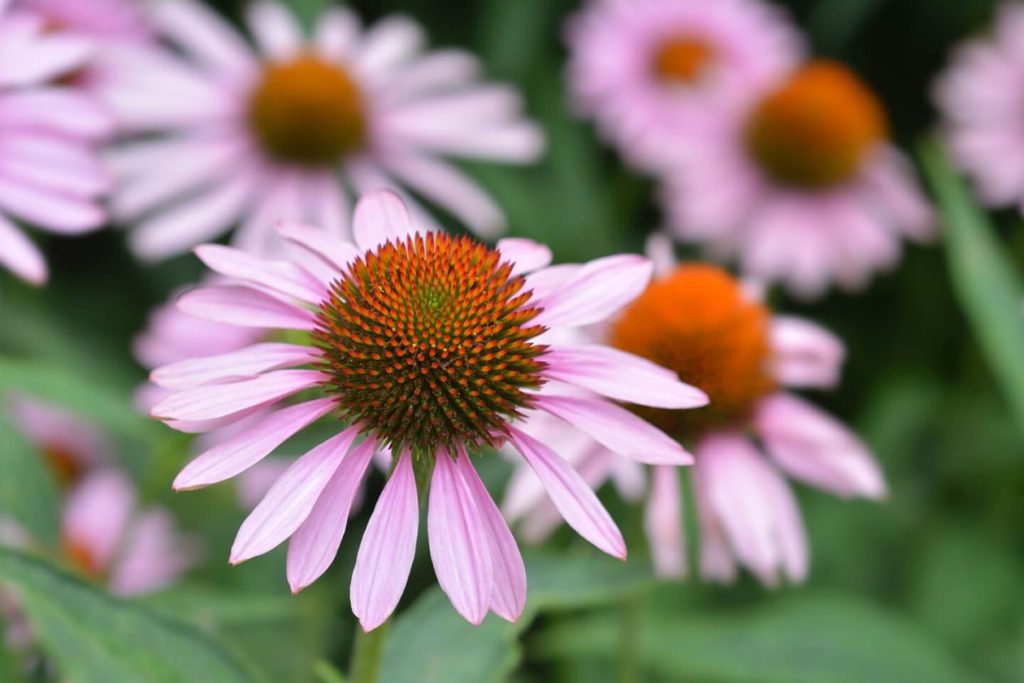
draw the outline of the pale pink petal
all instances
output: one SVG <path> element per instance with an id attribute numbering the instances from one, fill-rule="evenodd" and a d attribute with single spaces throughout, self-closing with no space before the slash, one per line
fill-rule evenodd
<path id="1" fill-rule="evenodd" d="M 234 29 L 213 10 L 194 0 L 175 0 L 171 2 L 155 3 L 151 18 L 156 27 L 190 55 L 222 76 L 230 78 L 246 78 L 256 69 L 256 61 L 249 48 Z"/>
<path id="2" fill-rule="evenodd" d="M 330 6 L 321 13 L 315 28 L 314 42 L 318 53 L 327 60 L 334 62 L 345 60 L 350 54 L 359 38 L 360 24 L 358 17 L 347 7 Z"/>
<path id="3" fill-rule="evenodd" d="M 552 253 L 549 247 L 530 239 L 522 238 L 507 238 L 497 241 L 496 250 L 501 254 L 503 262 L 509 262 L 513 264 L 512 274 L 517 275 L 522 275 L 548 266 L 552 259 Z"/>
<path id="4" fill-rule="evenodd" d="M 803 319 L 789 316 L 775 316 L 771 321 L 770 336 L 773 350 L 772 369 L 777 380 L 786 386 L 830 388 L 838 383 L 840 370 L 845 356 L 845 350 L 841 341 L 834 335 L 822 327 Z"/>
<path id="5" fill-rule="evenodd" d="M 319 352 L 312 347 L 275 343 L 254 344 L 235 352 L 187 360 L 163 366 L 151 373 L 150 379 L 158 385 L 173 389 L 186 389 L 212 383 L 230 381 L 254 377 L 264 372 L 283 367 L 308 364 L 319 357 Z"/>
<path id="6" fill-rule="evenodd" d="M 606 400 L 582 397 L 572 397 L 557 395 L 542 395 L 536 398 L 536 407 L 562 419 L 590 435 L 597 441 L 614 452 L 647 464 L 678 465 L 692 464 L 693 459 L 678 442 L 629 411 Z"/>
<path id="7" fill-rule="evenodd" d="M 863 443 L 851 432 L 833 418 L 805 401 L 789 394 L 775 394 L 758 403 L 754 419 L 755 428 L 770 456 L 790 475 L 807 483 L 845 497 L 860 496 L 878 500 L 886 495 L 886 484 L 879 466 Z"/>
<path id="8" fill-rule="evenodd" d="M 142 514 L 132 525 L 127 534 L 108 581 L 110 591 L 115 595 L 129 597 L 151 593 L 170 587 L 192 566 L 198 562 L 200 553 L 197 540 L 180 532 L 175 525 L 174 519 L 168 511 L 161 509 L 154 509 Z"/>
<path id="9" fill-rule="evenodd" d="M 552 500 L 570 526 L 584 538 L 606 553 L 624 560 L 627 554 L 625 543 L 621 533 L 594 493 L 573 469 L 545 445 L 517 429 L 510 427 L 510 439 L 514 447 L 524 458 L 540 479 Z"/>
<path id="10" fill-rule="evenodd" d="M 241 525 L 231 550 L 230 563 L 236 564 L 268 552 L 291 536 L 309 516 L 321 494 L 327 486 L 360 431 L 360 427 L 354 426 L 341 432 L 299 458 L 285 470 L 263 499 Z"/>
<path id="11" fill-rule="evenodd" d="M 369 631 L 378 627 L 392 614 L 404 591 L 414 558 L 419 522 L 419 506 L 411 454 L 405 451 L 400 457 L 395 469 L 380 496 L 366 528 L 357 556 L 350 589 L 351 606 L 363 629 Z"/>
<path id="12" fill-rule="evenodd" d="M 359 251 L 351 244 L 340 240 L 321 229 L 294 223 L 286 223 L 278 225 L 278 232 L 287 240 L 304 248 L 312 254 L 320 258 L 331 267 L 336 269 L 339 276 L 347 270 L 349 264 L 358 257 Z"/>
<path id="13" fill-rule="evenodd" d="M 479 625 L 487 614 L 491 601 L 494 578 L 488 529 L 476 504 L 476 500 L 448 453 L 439 453 L 436 458 L 430 489 L 428 515 L 428 538 L 431 556 L 439 585 L 449 598 L 456 611 L 472 624 Z"/>
<path id="14" fill-rule="evenodd" d="M 645 510 L 644 527 L 651 550 L 656 573 L 662 577 L 680 578 L 686 576 L 686 551 L 683 530 L 683 515 L 679 472 L 676 468 L 668 466 L 656 466 L 652 468 L 650 496 Z"/>
<path id="15" fill-rule="evenodd" d="M 180 391 L 163 400 L 152 409 L 153 417 L 174 420 L 209 420 L 232 416 L 245 410 L 271 403 L 323 382 L 327 378 L 323 373 L 313 370 L 280 370 L 261 375 L 257 378 L 230 383 L 198 387 Z"/>
<path id="16" fill-rule="evenodd" d="M 590 345 L 578 346 L 559 345 L 551 347 L 543 358 L 548 365 L 544 375 L 620 401 L 641 405 L 674 409 L 698 408 L 707 405 L 708 397 L 704 392 L 680 381 L 676 374 L 643 358 L 602 345 Z"/>
<path id="17" fill-rule="evenodd" d="M 261 259 L 238 249 L 214 244 L 206 244 L 195 248 L 196 255 L 212 270 L 225 276 L 238 279 L 262 289 L 269 289 L 289 297 L 293 297 L 301 301 L 315 305 L 322 301 L 326 293 L 326 289 L 307 274 L 288 261 L 272 261 Z"/>
<path id="18" fill-rule="evenodd" d="M 357 69 L 367 75 L 380 76 L 396 67 L 418 52 L 424 41 L 423 32 L 419 25 L 407 17 L 401 16 L 390 16 L 377 23 L 365 33 L 355 56 Z"/>
<path id="19" fill-rule="evenodd" d="M 19 277 L 33 284 L 42 284 L 47 280 L 48 274 L 46 263 L 40 251 L 18 228 L 0 214 L 0 265 L 4 265 Z"/>
<path id="20" fill-rule="evenodd" d="M 346 530 L 350 512 L 354 504 L 366 471 L 377 445 L 375 438 L 368 438 L 347 454 L 320 496 L 306 519 L 293 535 L 289 544 L 287 558 L 287 576 L 292 593 L 296 593 L 312 583 L 326 571 L 336 556 Z"/>
<path id="21" fill-rule="evenodd" d="M 517 544 L 504 518 L 477 473 L 468 454 L 461 449 L 456 464 L 474 499 L 483 522 L 486 526 L 491 546 L 491 556 L 493 571 L 493 583 L 490 608 L 500 617 L 514 623 L 518 620 L 525 606 L 527 594 L 527 577 L 524 564 Z"/>
<path id="22" fill-rule="evenodd" d="M 199 488 L 226 480 L 244 471 L 265 457 L 294 434 L 330 412 L 336 405 L 332 398 L 323 398 L 287 407 L 273 413 L 251 428 L 209 449 L 192 460 L 177 476 L 172 487 L 179 491 Z"/>
<path id="23" fill-rule="evenodd" d="M 293 14 L 280 3 L 267 0 L 260 0 L 249 5 L 246 14 L 248 27 L 262 54 L 276 61 L 284 60 L 294 56 L 302 47 L 304 40 L 302 30 Z"/>
<path id="24" fill-rule="evenodd" d="M 562 326 L 577 326 L 600 322 L 610 317 L 642 293 L 649 281 L 652 273 L 652 266 L 649 260 L 639 256 L 629 255 L 615 255 L 592 261 L 580 267 L 569 281 L 549 295 L 541 302 L 543 310 L 532 323 L 551 327 Z"/>
<path id="25" fill-rule="evenodd" d="M 78 234 L 98 229 L 105 221 L 105 214 L 95 203 L 66 195 L 43 191 L 31 186 L 16 182 L 9 178 L 0 178 L 0 206 L 16 216 L 52 231 L 67 234 Z"/>
<path id="26" fill-rule="evenodd" d="M 176 303 L 180 310 L 191 315 L 207 320 L 244 327 L 293 329 L 307 331 L 315 327 L 315 317 L 309 312 L 247 287 L 205 287 L 185 293 Z"/>
<path id="27" fill-rule="evenodd" d="M 0 87 L 18 87 L 32 85 L 60 76 L 83 66 L 96 53 L 92 42 L 81 37 L 64 35 L 56 35 L 44 37 L 35 36 L 29 41 L 11 41 L 7 46 L 0 44 Z"/>
<path id="28" fill-rule="evenodd" d="M 134 484 L 123 473 L 113 470 L 104 470 L 90 475 L 73 489 L 64 504 L 61 534 L 64 542 L 81 548 L 86 551 L 99 568 L 108 569 L 122 540 L 135 506 L 136 496 Z"/>
<path id="29" fill-rule="evenodd" d="M 20 92 L 5 93 L 0 100 L 0 126 L 15 128 L 23 127 L 53 131 L 69 137 L 95 140 L 113 132 L 113 122 L 101 106 L 82 93 L 69 88 L 51 87 L 41 87 Z"/>
<path id="30" fill-rule="evenodd" d="M 353 232 L 356 244 L 364 252 L 374 251 L 378 246 L 388 241 L 396 242 L 403 240 L 416 232 L 414 228 L 405 202 L 393 190 L 379 189 L 365 195 L 357 202 L 353 222 Z"/>

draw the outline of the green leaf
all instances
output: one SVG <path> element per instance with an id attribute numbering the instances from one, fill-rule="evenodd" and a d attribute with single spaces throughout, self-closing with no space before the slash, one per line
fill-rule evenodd
<path id="1" fill-rule="evenodd" d="M 995 377 L 1010 403 L 1020 427 L 1024 430 L 1024 315 L 1020 312 L 1024 289 L 1019 275 L 1006 255 L 985 215 L 970 198 L 968 191 L 951 166 L 947 154 L 939 144 L 933 142 L 922 147 L 921 160 L 937 197 L 944 226 L 945 248 L 955 291 Z"/>
<path id="2" fill-rule="evenodd" d="M 247 671 L 211 638 L 192 627 L 159 615 L 147 607 L 112 598 L 99 590 L 36 559 L 8 549 L 0 549 L 0 579 L 14 588 L 45 650 L 54 660 L 66 678 L 82 683 L 132 682 L 137 683 L 248 683 L 254 680 Z"/>
<path id="3" fill-rule="evenodd" d="M 6 517 L 13 520 L 36 540 L 55 546 L 58 539 L 58 508 L 56 490 L 52 479 L 39 455 L 9 421 L 5 412 L 0 409 L 0 481 L 0 518 Z"/>
<path id="4" fill-rule="evenodd" d="M 637 642 L 641 643 L 641 660 L 650 673 L 671 680 L 729 683 L 863 683 L 870 680 L 891 683 L 970 683 L 976 679 L 949 656 L 945 648 L 909 622 L 869 604 L 845 597 L 822 595 L 793 598 L 744 612 L 707 612 L 649 613 Z M 621 626 L 614 614 L 604 614 L 563 620 L 536 637 L 536 652 L 546 659 L 585 655 L 605 662 L 616 656 Z"/>
<path id="5" fill-rule="evenodd" d="M 486 683 L 504 681 L 522 658 L 517 639 L 539 613 L 548 610 L 563 610 L 616 601 L 624 595 L 641 589 L 650 582 L 650 574 L 643 567 L 624 563 L 590 553 L 560 555 L 536 554 L 526 558 L 529 587 L 529 602 L 518 624 L 510 624 L 490 615 L 480 627 L 471 626 L 459 616 L 439 589 L 431 589 L 396 619 L 385 648 L 379 679 L 391 683 Z"/>
<path id="6" fill-rule="evenodd" d="M 31 359 L 6 357 L 0 359 L 0 385 L 4 390 L 22 393 L 59 405 L 122 436 L 149 441 L 159 434 L 159 425 L 136 412 L 130 394 L 114 390 L 100 377 L 94 378 L 65 365 Z"/>

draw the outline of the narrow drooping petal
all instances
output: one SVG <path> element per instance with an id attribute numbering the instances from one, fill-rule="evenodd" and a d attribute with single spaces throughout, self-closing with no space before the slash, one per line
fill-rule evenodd
<path id="1" fill-rule="evenodd" d="M 839 372 L 845 356 L 845 351 L 841 342 L 835 335 L 818 325 L 802 319 L 786 316 L 776 316 L 772 321 L 771 340 L 775 353 L 773 364 L 774 373 L 780 382 L 788 386 L 832 388 L 839 380 Z"/>
<path id="2" fill-rule="evenodd" d="M 377 446 L 375 439 L 368 438 L 349 452 L 333 475 L 306 519 L 290 538 L 287 559 L 287 576 L 292 593 L 296 593 L 312 583 L 326 571 L 336 556 L 346 530 L 349 515 L 368 467 Z"/>
<path id="3" fill-rule="evenodd" d="M 439 584 L 457 611 L 469 622 L 479 626 L 490 608 L 494 578 L 491 556 L 492 552 L 489 531 L 473 495 L 451 456 L 441 453 L 436 459 L 431 485 L 428 515 L 428 537 L 431 556 Z"/>
<path id="4" fill-rule="evenodd" d="M 330 266 L 336 269 L 339 273 L 346 271 L 348 266 L 358 255 L 358 251 L 353 245 L 334 239 L 325 231 L 309 226 L 291 223 L 284 223 L 278 227 L 278 232 L 288 240 L 307 249 L 310 253 L 323 259 Z"/>
<path id="5" fill-rule="evenodd" d="M 332 398 L 323 398 L 287 407 L 275 412 L 251 429 L 236 435 L 199 455 L 178 474 L 172 486 L 177 490 L 196 489 L 226 480 L 244 471 L 259 461 L 297 432 L 328 413 L 335 406 Z"/>
<path id="6" fill-rule="evenodd" d="M 364 631 L 373 630 L 387 620 L 397 605 L 405 588 L 414 558 L 418 527 L 418 499 L 412 465 L 412 455 L 407 452 L 402 454 L 396 467 L 378 500 L 365 531 L 358 553 L 352 579 L 350 594 L 352 608 Z"/>
<path id="7" fill-rule="evenodd" d="M 683 534 L 683 515 L 679 474 L 676 468 L 668 466 L 656 466 L 652 468 L 650 497 L 645 511 L 644 526 L 651 549 L 655 570 L 661 577 L 683 577 L 686 573 L 686 563 L 685 540 Z"/>
<path id="8" fill-rule="evenodd" d="M 590 398 L 549 395 L 540 395 L 536 402 L 537 407 L 566 421 L 592 436 L 595 440 L 615 452 L 648 464 L 688 465 L 692 463 L 692 458 L 679 443 L 627 410 L 609 402 Z"/>
<path id="9" fill-rule="evenodd" d="M 205 387 L 197 387 L 179 392 L 163 400 L 153 408 L 152 415 L 165 419 L 190 420 L 210 420 L 230 416 L 246 410 L 273 402 L 318 384 L 324 379 L 322 373 L 312 370 L 281 370 L 264 374 L 254 379 Z"/>
<path id="10" fill-rule="evenodd" d="M 357 205 L 353 221 L 353 233 L 357 246 L 364 251 L 368 251 L 389 240 L 393 242 L 404 238 L 415 232 L 406 205 L 398 195 L 389 190 L 381 190 L 367 195 Z"/>
<path id="11" fill-rule="evenodd" d="M 858 496 L 874 499 L 885 497 L 886 487 L 883 475 L 877 463 L 863 444 L 856 436 L 834 419 L 803 400 L 789 394 L 776 394 L 761 401 L 754 418 L 754 425 L 769 454 L 788 474 L 809 484 L 845 497 Z"/>
<path id="12" fill-rule="evenodd" d="M 568 524 L 587 540 L 603 551 L 624 560 L 627 554 L 625 543 L 620 531 L 596 496 L 575 471 L 556 454 L 543 444 L 517 429 L 510 427 L 510 439 L 517 451 L 521 454 L 543 483 L 552 501 L 562 514 Z"/>
<path id="13" fill-rule="evenodd" d="M 188 292 L 180 298 L 177 305 L 182 311 L 203 319 L 246 327 L 275 328 L 306 330 L 313 328 L 314 318 L 309 312 L 247 287 L 233 286 L 231 287 L 206 287 Z"/>
<path id="14" fill-rule="evenodd" d="M 533 322 L 550 326 L 580 326 L 599 322 L 608 318 L 641 293 L 649 282 L 652 272 L 652 265 L 646 258 L 629 255 L 618 255 L 595 260 L 582 266 L 565 286 L 546 298 L 543 303 L 544 309 Z"/>
<path id="15" fill-rule="evenodd" d="M 496 248 L 504 259 L 514 264 L 513 274 L 525 274 L 548 266 L 552 259 L 552 253 L 549 247 L 529 239 L 521 238 L 506 238 L 498 241 Z"/>
<path id="16" fill-rule="evenodd" d="M 151 374 L 151 380 L 159 386 L 174 389 L 184 389 L 214 383 L 250 378 L 267 371 L 279 368 L 306 364 L 316 359 L 320 355 L 308 347 L 289 344 L 268 343 L 253 345 L 235 352 L 183 361 L 163 366 Z"/>
<path id="17" fill-rule="evenodd" d="M 609 347 L 595 344 L 583 346 L 553 346 L 544 359 L 549 365 L 546 374 L 551 377 L 620 401 L 649 406 L 676 409 L 685 409 L 701 407 L 708 404 L 708 397 L 704 392 L 680 381 L 674 373 L 637 356 L 619 351 Z"/>
<path id="18" fill-rule="evenodd" d="M 269 551 L 291 536 L 307 518 L 358 434 L 358 428 L 348 428 L 299 458 L 285 471 L 241 526 L 231 552 L 231 563 L 236 564 Z"/>
<path id="19" fill-rule="evenodd" d="M 281 261 L 275 262 L 257 258 L 236 249 L 219 245 L 203 245 L 195 249 L 196 255 L 214 272 L 246 282 L 261 288 L 268 288 L 283 295 L 295 298 L 306 303 L 315 304 L 322 300 L 326 292 L 325 288 L 305 273 L 290 263 Z"/>
<path id="20" fill-rule="evenodd" d="M 460 451 L 456 464 L 474 499 L 478 510 L 486 527 L 491 546 L 491 557 L 493 572 L 493 582 L 490 607 L 500 617 L 514 623 L 518 620 L 525 606 L 527 594 L 527 577 L 524 564 L 517 544 L 507 523 L 477 473 L 469 457 L 464 451 Z"/>

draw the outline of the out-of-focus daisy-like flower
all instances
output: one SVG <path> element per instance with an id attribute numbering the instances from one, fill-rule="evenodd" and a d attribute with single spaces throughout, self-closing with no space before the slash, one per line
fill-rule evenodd
<path id="1" fill-rule="evenodd" d="M 59 83 L 59 77 L 75 72 L 92 57 L 89 43 L 71 36 L 49 34 L 41 17 L 7 10 L 8 2 L 0 2 L 0 264 L 22 279 L 40 285 L 48 276 L 46 263 L 38 248 L 13 223 L 16 218 L 53 233 L 75 235 L 96 229 L 105 222 L 105 216 L 95 200 L 111 187 L 111 179 L 94 154 L 93 143 L 111 133 L 112 123 L 101 107 L 85 94 Z"/>
<path id="2" fill-rule="evenodd" d="M 901 237 L 924 240 L 933 234 L 933 214 L 905 157 L 888 141 L 886 115 L 876 95 L 849 70 L 838 63 L 813 60 L 735 116 L 720 116 L 718 129 L 680 153 L 662 193 L 673 232 L 684 240 L 704 243 L 718 256 L 739 254 L 743 271 L 754 278 L 785 283 L 797 296 L 820 296 L 833 281 L 850 290 L 864 286 L 876 270 L 893 266 L 901 257 Z"/>
<path id="3" fill-rule="evenodd" d="M 732 581 L 739 562 L 766 584 L 776 585 L 782 577 L 795 582 L 805 578 L 810 560 L 798 504 L 785 480 L 784 474 L 844 497 L 878 498 L 886 494 L 883 477 L 868 451 L 850 431 L 808 403 L 782 388 L 829 387 L 836 383 L 844 353 L 841 343 L 825 330 L 803 319 L 773 315 L 724 271 L 712 266 L 685 264 L 668 268 L 602 334 L 613 347 L 642 357 L 678 373 L 681 379 L 707 391 L 710 405 L 690 412 L 634 406 L 634 412 L 693 448 L 692 484 L 700 526 L 700 573 L 709 580 Z M 651 468 L 645 526 L 658 573 L 671 577 L 686 574 L 682 496 L 678 468 L 662 465 Z M 572 459 L 594 487 L 612 478 L 628 499 L 637 499 L 643 490 L 643 473 L 640 465 L 615 463 L 601 442 L 567 435 L 561 425 L 541 424 L 538 436 L 555 440 L 575 439 Z M 510 485 L 504 506 L 509 518 L 521 519 L 529 540 L 540 540 L 558 524 L 523 471 L 517 473 Z"/>
<path id="4" fill-rule="evenodd" d="M 539 128 L 521 117 L 522 99 L 512 87 L 477 83 L 479 64 L 473 56 L 455 49 L 421 53 L 424 38 L 418 25 L 403 17 L 387 18 L 363 32 L 349 9 L 333 7 L 322 14 L 310 39 L 304 38 L 296 19 L 280 4 L 262 1 L 250 5 L 247 23 L 256 42 L 255 51 L 212 11 L 190 0 L 156 3 L 152 16 L 156 27 L 183 55 L 143 53 L 121 75 L 122 81 L 111 90 L 119 117 L 140 132 L 166 134 L 126 145 L 110 154 L 111 163 L 122 182 L 112 201 L 115 214 L 124 222 L 138 222 L 130 243 L 142 258 L 162 259 L 219 235 L 239 223 L 235 244 L 263 252 L 273 237 L 272 224 L 279 219 L 306 220 L 347 239 L 350 188 L 361 194 L 380 187 L 406 186 L 455 215 L 477 233 L 490 235 L 504 227 L 501 211 L 478 185 L 439 155 L 518 163 L 534 160 L 543 145 Z M 412 204 L 420 221 L 431 221 L 425 211 Z"/>
<path id="5" fill-rule="evenodd" d="M 394 468 L 373 512 L 358 551 L 350 592 L 353 610 L 367 630 L 388 619 L 404 589 L 414 556 L 419 514 L 417 483 L 430 483 L 428 526 L 430 551 L 439 582 L 460 615 L 479 624 L 489 610 L 508 620 L 517 619 L 525 604 L 526 576 L 516 543 L 476 472 L 470 453 L 508 441 L 532 467 L 567 522 L 596 547 L 621 558 L 627 552 L 620 532 L 591 490 L 555 452 L 520 429 L 523 412 L 532 409 L 556 415 L 624 456 L 651 463 L 687 464 L 689 456 L 677 442 L 604 397 L 681 409 L 705 404 L 706 397 L 668 372 L 634 356 L 600 346 L 559 345 L 552 336 L 558 329 L 602 321 L 642 291 L 652 271 L 648 261 L 638 256 L 613 256 L 586 264 L 547 268 L 551 251 L 529 240 L 501 240 L 494 251 L 469 239 L 418 231 L 399 197 L 382 190 L 362 198 L 354 213 L 355 246 L 314 229 L 288 224 L 280 232 L 304 252 L 294 261 L 267 261 L 228 247 L 206 245 L 196 251 L 206 264 L 233 283 L 192 291 L 178 301 L 182 310 L 220 322 L 307 332 L 307 342 L 258 344 L 235 353 L 160 367 L 151 379 L 177 392 L 154 407 L 153 414 L 177 429 L 220 430 L 259 410 L 270 412 L 256 427 L 238 433 L 193 460 L 176 478 L 175 488 L 192 489 L 223 481 L 246 470 L 304 427 L 325 416 L 342 422 L 336 435 L 299 458 L 283 473 L 241 527 L 230 556 L 233 564 L 264 553 L 290 538 L 286 575 L 295 592 L 316 580 L 331 563 L 340 545 L 352 501 L 375 450 L 394 453 Z M 562 389 L 572 385 L 586 391 L 583 397 Z M 280 403 L 301 393 L 300 403 Z"/>
<path id="6" fill-rule="evenodd" d="M 40 453 L 59 484 L 65 488 L 73 486 L 91 471 L 107 464 L 113 446 L 100 430 L 70 412 L 43 401 L 26 396 L 16 395 L 8 398 L 7 403 L 15 426 L 36 450 Z"/>
<path id="7" fill-rule="evenodd" d="M 1016 205 L 1024 213 L 1024 102 L 1024 86 L 1016 76 L 1024 66 L 1024 7 L 1017 3 L 1007 3 L 998 10 L 993 35 L 976 38 L 957 48 L 949 67 L 936 83 L 933 96 L 944 117 L 946 137 L 956 163 L 972 177 L 982 201 L 993 207 Z"/>
<path id="8" fill-rule="evenodd" d="M 659 151 L 665 145 L 700 137 L 703 129 L 724 108 L 734 108 L 786 74 L 800 59 L 804 49 L 798 33 L 777 7 L 759 0 L 593 0 L 568 24 L 567 36 L 570 50 L 568 81 L 578 109 L 584 114 L 595 119 L 603 136 L 620 148 L 626 159 L 643 167 L 658 166 Z"/>

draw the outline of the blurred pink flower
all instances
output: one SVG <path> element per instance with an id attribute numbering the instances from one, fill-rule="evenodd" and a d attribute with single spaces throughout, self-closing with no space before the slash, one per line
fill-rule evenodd
<path id="1" fill-rule="evenodd" d="M 875 271 L 895 266 L 901 255 L 901 236 L 921 241 L 933 236 L 933 214 L 907 160 L 887 139 L 885 114 L 876 96 L 843 65 L 815 60 L 809 63 L 736 115 L 719 117 L 718 126 L 679 154 L 662 192 L 672 232 L 684 241 L 704 243 L 715 257 L 739 256 L 744 274 L 766 281 L 780 281 L 802 298 L 819 296 L 834 282 L 847 289 L 863 288 Z"/>
<path id="2" fill-rule="evenodd" d="M 603 136 L 618 147 L 627 160 L 645 169 L 661 166 L 661 151 L 666 144 L 674 146 L 702 137 L 702 130 L 716 118 L 722 109 L 733 109 L 789 72 L 803 55 L 803 40 L 778 7 L 759 0 L 592 0 L 569 23 L 567 32 L 570 54 L 568 81 L 578 111 L 595 120 Z"/>
<path id="3" fill-rule="evenodd" d="M 48 31 L 65 33 L 95 40 L 96 46 L 102 49 L 104 43 L 119 42 L 143 42 L 152 38 L 152 31 L 147 24 L 143 10 L 143 3 L 138 0 L 12 0 L 12 5 L 16 8 L 25 10 L 43 19 Z"/>
<path id="4" fill-rule="evenodd" d="M 48 231 L 69 236 L 97 229 L 105 222 L 105 215 L 95 200 L 111 187 L 111 179 L 95 157 L 93 143 L 111 133 L 112 123 L 101 107 L 86 95 L 58 82 L 60 78 L 84 66 L 92 56 L 90 42 L 70 36 L 48 34 L 43 19 L 20 11 L 8 11 L 6 2 L 0 2 L 0 264 L 22 279 L 38 285 L 46 281 L 49 272 L 40 250 L 17 228 L 12 219 L 20 219 Z"/>
<path id="5" fill-rule="evenodd" d="M 805 533 L 796 501 L 785 480 L 784 474 L 844 497 L 881 498 L 886 491 L 882 473 L 864 445 L 841 424 L 783 388 L 830 387 L 837 383 L 844 354 L 841 343 L 827 331 L 807 321 L 787 316 L 772 316 L 725 272 L 704 264 L 662 268 L 661 276 L 595 341 L 606 342 L 678 372 L 682 379 L 706 390 L 712 403 L 700 410 L 684 412 L 635 408 L 638 414 L 694 448 L 693 487 L 700 531 L 700 569 L 706 580 L 733 581 L 738 562 L 765 584 L 775 586 L 782 576 L 795 583 L 806 578 L 809 562 Z M 651 468 L 645 523 L 656 570 L 663 576 L 683 576 L 686 572 L 682 493 L 678 468 L 662 465 Z M 572 460 L 595 489 L 611 478 L 629 501 L 644 497 L 642 465 L 617 462 L 600 441 L 566 433 L 565 426 L 541 417 L 526 429 L 539 438 L 557 442 L 572 439 Z M 510 519 L 520 521 L 527 540 L 540 541 L 559 524 L 528 471 L 520 467 L 508 488 L 503 508 Z"/>
<path id="6" fill-rule="evenodd" d="M 203 487 L 239 475 L 309 424 L 329 414 L 348 426 L 289 465 L 241 527 L 230 556 L 233 564 L 263 554 L 290 538 L 286 574 L 294 592 L 310 584 L 328 568 L 340 546 L 352 502 L 375 450 L 395 451 L 394 469 L 376 504 L 359 549 L 351 587 L 352 608 L 366 630 L 387 620 L 403 593 L 415 552 L 419 512 L 416 473 L 425 478 L 432 467 L 428 516 L 429 547 L 439 582 L 460 615 L 479 624 L 490 609 L 507 620 L 517 620 L 526 599 L 525 571 L 516 544 L 474 468 L 469 451 L 508 440 L 537 473 L 561 514 L 582 536 L 613 556 L 625 557 L 623 537 L 592 491 L 554 451 L 519 429 L 521 411 L 531 408 L 555 414 L 624 455 L 644 462 L 686 464 L 690 456 L 674 441 L 603 396 L 680 409 L 704 404 L 705 395 L 637 357 L 596 346 L 580 349 L 550 341 L 544 331 L 603 321 L 642 291 L 650 275 L 650 263 L 638 256 L 613 256 L 586 264 L 548 268 L 550 250 L 526 239 L 501 240 L 493 251 L 468 239 L 417 230 L 400 198 L 382 190 L 360 200 L 353 219 L 354 246 L 317 230 L 288 223 L 279 231 L 303 252 L 290 261 L 267 261 L 228 247 L 205 245 L 196 251 L 205 263 L 233 283 L 189 292 L 178 303 L 184 311 L 225 323 L 307 332 L 307 342 L 258 344 L 227 355 L 165 366 L 152 374 L 155 382 L 177 392 L 153 408 L 153 414 L 177 429 L 218 431 L 258 411 L 269 411 L 258 426 L 221 442 L 192 461 L 175 480 L 177 490 Z M 557 389 L 564 383 L 591 388 L 596 394 L 586 398 L 566 396 Z M 313 389 L 323 396 L 284 406 L 281 401 Z"/>
<path id="7" fill-rule="evenodd" d="M 957 164 L 972 177 L 981 198 L 988 205 L 996 207 L 1015 205 L 1024 213 L 1024 121 L 1024 86 L 1019 77 L 1024 64 L 1024 8 L 1018 3 L 1006 3 L 999 9 L 992 35 L 974 39 L 957 48 L 950 65 L 935 84 L 934 98 L 944 117 L 945 136 Z"/>
<path id="8" fill-rule="evenodd" d="M 504 218 L 496 205 L 474 181 L 439 155 L 518 163 L 534 160 L 544 144 L 538 126 L 521 118 L 522 100 L 513 87 L 477 83 L 479 64 L 473 56 L 455 49 L 421 53 L 424 37 L 420 28 L 406 17 L 388 17 L 364 32 L 350 9 L 332 6 L 319 17 L 311 40 L 304 37 L 295 17 L 281 4 L 263 1 L 250 4 L 246 19 L 257 46 L 256 52 L 211 10 L 191 0 L 155 4 L 152 19 L 158 31 L 185 55 L 143 53 L 136 56 L 111 94 L 120 119 L 139 132 L 164 135 L 127 144 L 111 152 L 110 160 L 121 182 L 112 203 L 114 213 L 123 222 L 138 223 L 130 242 L 139 257 L 154 260 L 170 257 L 241 224 L 234 238 L 238 245 L 264 254 L 275 237 L 271 228 L 276 219 L 307 220 L 344 239 L 350 238 L 348 185 L 358 193 L 402 184 L 452 213 L 479 234 L 491 235 L 503 229 Z M 433 221 L 418 204 L 410 204 L 421 222 Z"/>
<path id="9" fill-rule="evenodd" d="M 71 487 L 90 471 L 108 463 L 112 445 L 102 432 L 94 426 L 70 412 L 47 402 L 19 394 L 7 397 L 7 405 L 14 425 L 43 457 L 51 471 L 62 486 Z"/>

